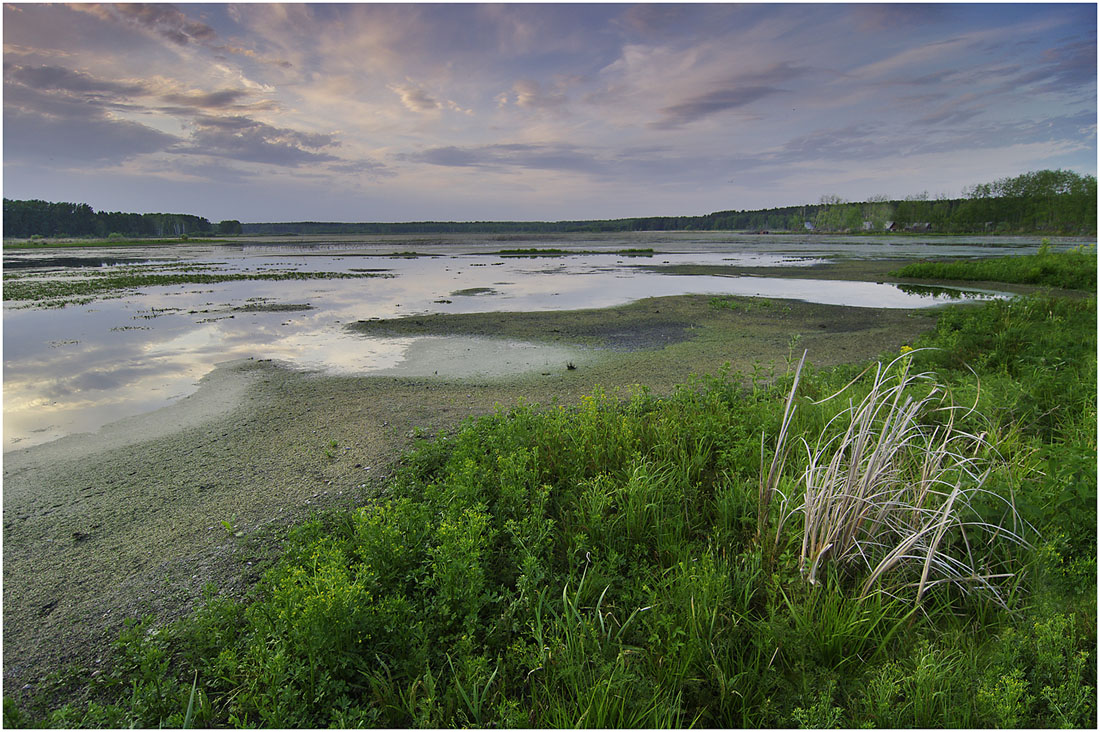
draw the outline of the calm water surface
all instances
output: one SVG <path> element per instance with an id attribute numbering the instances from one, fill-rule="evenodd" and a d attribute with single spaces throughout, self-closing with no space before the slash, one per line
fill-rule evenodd
<path id="1" fill-rule="evenodd" d="M 912 259 L 936 256 L 965 257 L 1004 255 L 1006 248 L 981 246 L 982 240 L 952 239 L 947 247 L 932 240 L 756 236 L 707 233 L 499 240 L 379 237 L 365 241 L 329 241 L 306 244 L 189 245 L 171 248 L 74 249 L 5 254 L 5 273 L 43 277 L 72 276 L 136 265 L 163 265 L 165 272 L 199 266 L 211 272 L 375 272 L 369 279 L 251 281 L 141 288 L 119 297 L 60 308 L 20 307 L 26 303 L 4 302 L 4 449 L 21 448 L 77 432 L 91 431 L 123 417 L 153 410 L 194 392 L 198 380 L 221 362 L 250 357 L 275 359 L 299 368 L 339 373 L 471 375 L 558 367 L 575 354 L 569 349 L 534 344 L 367 337 L 346 332 L 344 324 L 357 320 L 418 314 L 571 309 L 614 306 L 644 297 L 693 293 L 793 298 L 820 303 L 889 308 L 929 307 L 953 300 L 950 294 L 911 294 L 892 285 L 799 279 L 798 268 L 838 258 Z M 689 276 L 661 272 L 662 267 L 686 264 L 790 267 L 791 278 Z M 557 257 L 515 258 L 493 253 L 512 248 L 551 248 L 590 252 Z M 1038 240 L 999 238 L 1013 252 L 1034 252 Z M 614 250 L 639 247 L 655 249 L 651 257 L 623 257 Z M 423 359 L 448 354 L 440 363 L 425 364 Z M 266 311 L 256 307 L 297 306 L 293 309 Z M 422 256 L 390 256 L 411 250 Z"/>

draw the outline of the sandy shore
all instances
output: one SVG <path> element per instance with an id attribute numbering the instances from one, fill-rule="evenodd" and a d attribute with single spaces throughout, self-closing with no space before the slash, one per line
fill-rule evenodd
<path id="1" fill-rule="evenodd" d="M 405 375 L 329 376 L 294 371 L 271 362 L 245 361 L 220 365 L 193 395 L 161 411 L 117 422 L 92 435 L 80 435 L 5 454 L 3 493 L 4 693 L 34 690 L 46 675 L 76 664 L 94 670 L 125 619 L 151 613 L 162 623 L 195 607 L 207 582 L 226 594 L 241 596 L 275 554 L 285 529 L 319 507 L 362 505 L 383 486 L 417 427 L 432 433 L 518 401 L 571 403 L 594 389 L 641 383 L 660 395 L 695 373 L 715 372 L 724 361 L 746 373 L 757 363 L 783 365 L 793 349 L 808 348 L 810 361 L 819 366 L 868 358 L 910 342 L 936 320 L 931 311 L 869 310 L 780 301 L 765 305 L 747 298 L 736 308 L 711 308 L 708 296 L 653 299 L 603 311 L 438 317 L 418 327 L 402 321 L 365 325 L 361 329 L 424 335 L 497 336 L 556 344 L 561 352 L 522 377 L 467 370 L 465 378 L 439 378 L 422 369 Z M 428 347 L 421 360 L 440 357 Z M 570 354 L 583 354 L 569 370 Z"/>

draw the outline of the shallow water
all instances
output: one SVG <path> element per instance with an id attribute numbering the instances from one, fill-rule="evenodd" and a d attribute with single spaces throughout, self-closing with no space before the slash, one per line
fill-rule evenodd
<path id="1" fill-rule="evenodd" d="M 725 294 L 798 299 L 819 303 L 889 308 L 931 307 L 958 298 L 960 292 L 909 292 L 889 284 L 797 279 L 797 268 L 837 258 L 915 258 L 1001 255 L 1006 251 L 954 238 L 948 246 L 934 241 L 755 236 L 708 233 L 492 240 L 461 236 L 442 244 L 438 238 L 384 238 L 293 244 L 199 245 L 126 249 L 119 259 L 98 249 L 5 253 L 5 271 L 37 277 L 79 277 L 141 263 L 164 266 L 163 272 L 202 265 L 212 272 L 356 272 L 381 270 L 387 276 L 361 279 L 238 281 L 218 284 L 145 287 L 117 297 L 58 308 L 21 308 L 19 302 L 4 303 L 4 449 L 21 448 L 76 432 L 91 431 L 123 417 L 150 411 L 192 393 L 217 363 L 243 358 L 275 359 L 299 368 L 332 372 L 485 377 L 561 367 L 584 356 L 575 349 L 540 344 L 437 338 L 380 338 L 348 333 L 343 324 L 357 320 L 417 314 L 570 309 L 614 306 L 644 297 L 685 294 Z M 694 276 L 663 273 L 660 268 L 686 264 L 790 267 L 793 278 Z M 493 252 L 522 248 L 550 248 L 604 252 L 552 257 L 509 257 Z M 653 247 L 653 257 L 626 257 L 614 249 Z M 1038 241 L 1013 238 L 1012 251 L 1033 251 Z M 416 257 L 390 256 L 408 250 L 424 255 Z M 990 297 L 990 293 L 964 293 L 965 297 Z"/>

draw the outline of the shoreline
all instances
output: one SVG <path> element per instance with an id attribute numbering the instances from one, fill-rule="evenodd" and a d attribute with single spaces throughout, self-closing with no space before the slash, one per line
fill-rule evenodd
<path id="1" fill-rule="evenodd" d="M 539 314 L 537 323 L 503 313 L 437 317 L 432 327 L 451 335 L 543 338 L 587 353 L 574 370 L 558 365 L 516 376 L 451 378 L 409 375 L 338 376 L 292 370 L 267 360 L 223 363 L 203 379 L 197 393 L 155 412 L 114 423 L 96 432 L 4 453 L 4 681 L 10 693 L 31 692 L 48 674 L 73 666 L 95 669 L 127 618 L 153 614 L 156 626 L 188 612 L 201 601 L 204 586 L 213 582 L 218 593 L 241 598 L 277 554 L 282 533 L 315 510 L 362 505 L 378 494 L 401 454 L 415 442 L 418 428 L 428 435 L 457 426 L 462 420 L 520 402 L 573 405 L 583 394 L 640 384 L 657 394 L 668 393 L 692 374 L 714 373 L 727 361 L 735 373 L 751 373 L 755 365 L 772 363 L 780 372 L 795 347 L 809 349 L 808 361 L 819 367 L 867 359 L 900 347 L 934 324 L 936 312 L 853 308 L 754 298 L 728 298 L 735 307 L 712 308 L 709 296 L 677 296 L 644 300 L 578 317 L 579 311 Z M 498 330 L 509 319 L 513 332 Z"/>

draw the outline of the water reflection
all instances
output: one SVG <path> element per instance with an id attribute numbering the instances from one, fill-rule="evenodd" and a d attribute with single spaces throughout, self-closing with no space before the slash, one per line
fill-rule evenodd
<path id="1" fill-rule="evenodd" d="M 218 363 L 243 358 L 272 358 L 301 368 L 343 373 L 490 376 L 511 371 L 558 368 L 561 362 L 579 358 L 576 351 L 554 347 L 467 339 L 368 338 L 345 331 L 344 322 L 429 313 L 542 310 L 608 307 L 645 297 L 691 293 L 789 298 L 829 304 L 887 308 L 930 307 L 962 297 L 988 298 L 994 294 L 912 286 L 786 278 L 675 275 L 639 269 L 616 252 L 537 258 L 499 257 L 500 242 L 465 242 L 461 250 L 436 243 L 388 241 L 381 244 L 286 247 L 186 247 L 165 251 L 131 252 L 114 264 L 104 261 L 96 271 L 156 260 L 157 271 L 256 272 L 385 270 L 391 278 L 257 281 L 146 287 L 121 297 L 55 309 L 4 307 L 4 449 L 27 446 L 75 432 L 88 431 L 125 416 L 150 411 L 193 392 L 199 379 Z M 770 251 L 758 236 L 747 242 L 724 237 L 664 237 L 667 249 L 653 238 L 566 242 L 577 248 L 655 246 L 654 263 L 798 268 L 838 254 L 858 256 L 870 246 L 864 240 L 846 247 L 787 241 L 782 250 Z M 37 264 L 21 268 L 20 275 L 80 277 L 88 269 L 36 253 L 23 259 Z M 76 251 L 71 257 L 89 261 L 100 254 Z M 563 246 L 543 239 L 531 243 L 536 247 Z M 405 256 L 399 252 L 415 249 L 431 256 Z M 510 241 L 506 248 L 522 248 L 525 243 Z M 907 243 L 908 251 L 919 251 L 922 245 Z"/>
<path id="2" fill-rule="evenodd" d="M 940 300 L 961 301 L 986 300 L 1004 296 L 1006 294 L 988 290 L 942 286 L 903 284 L 894 285 L 904 293 L 917 296 L 934 298 Z"/>

